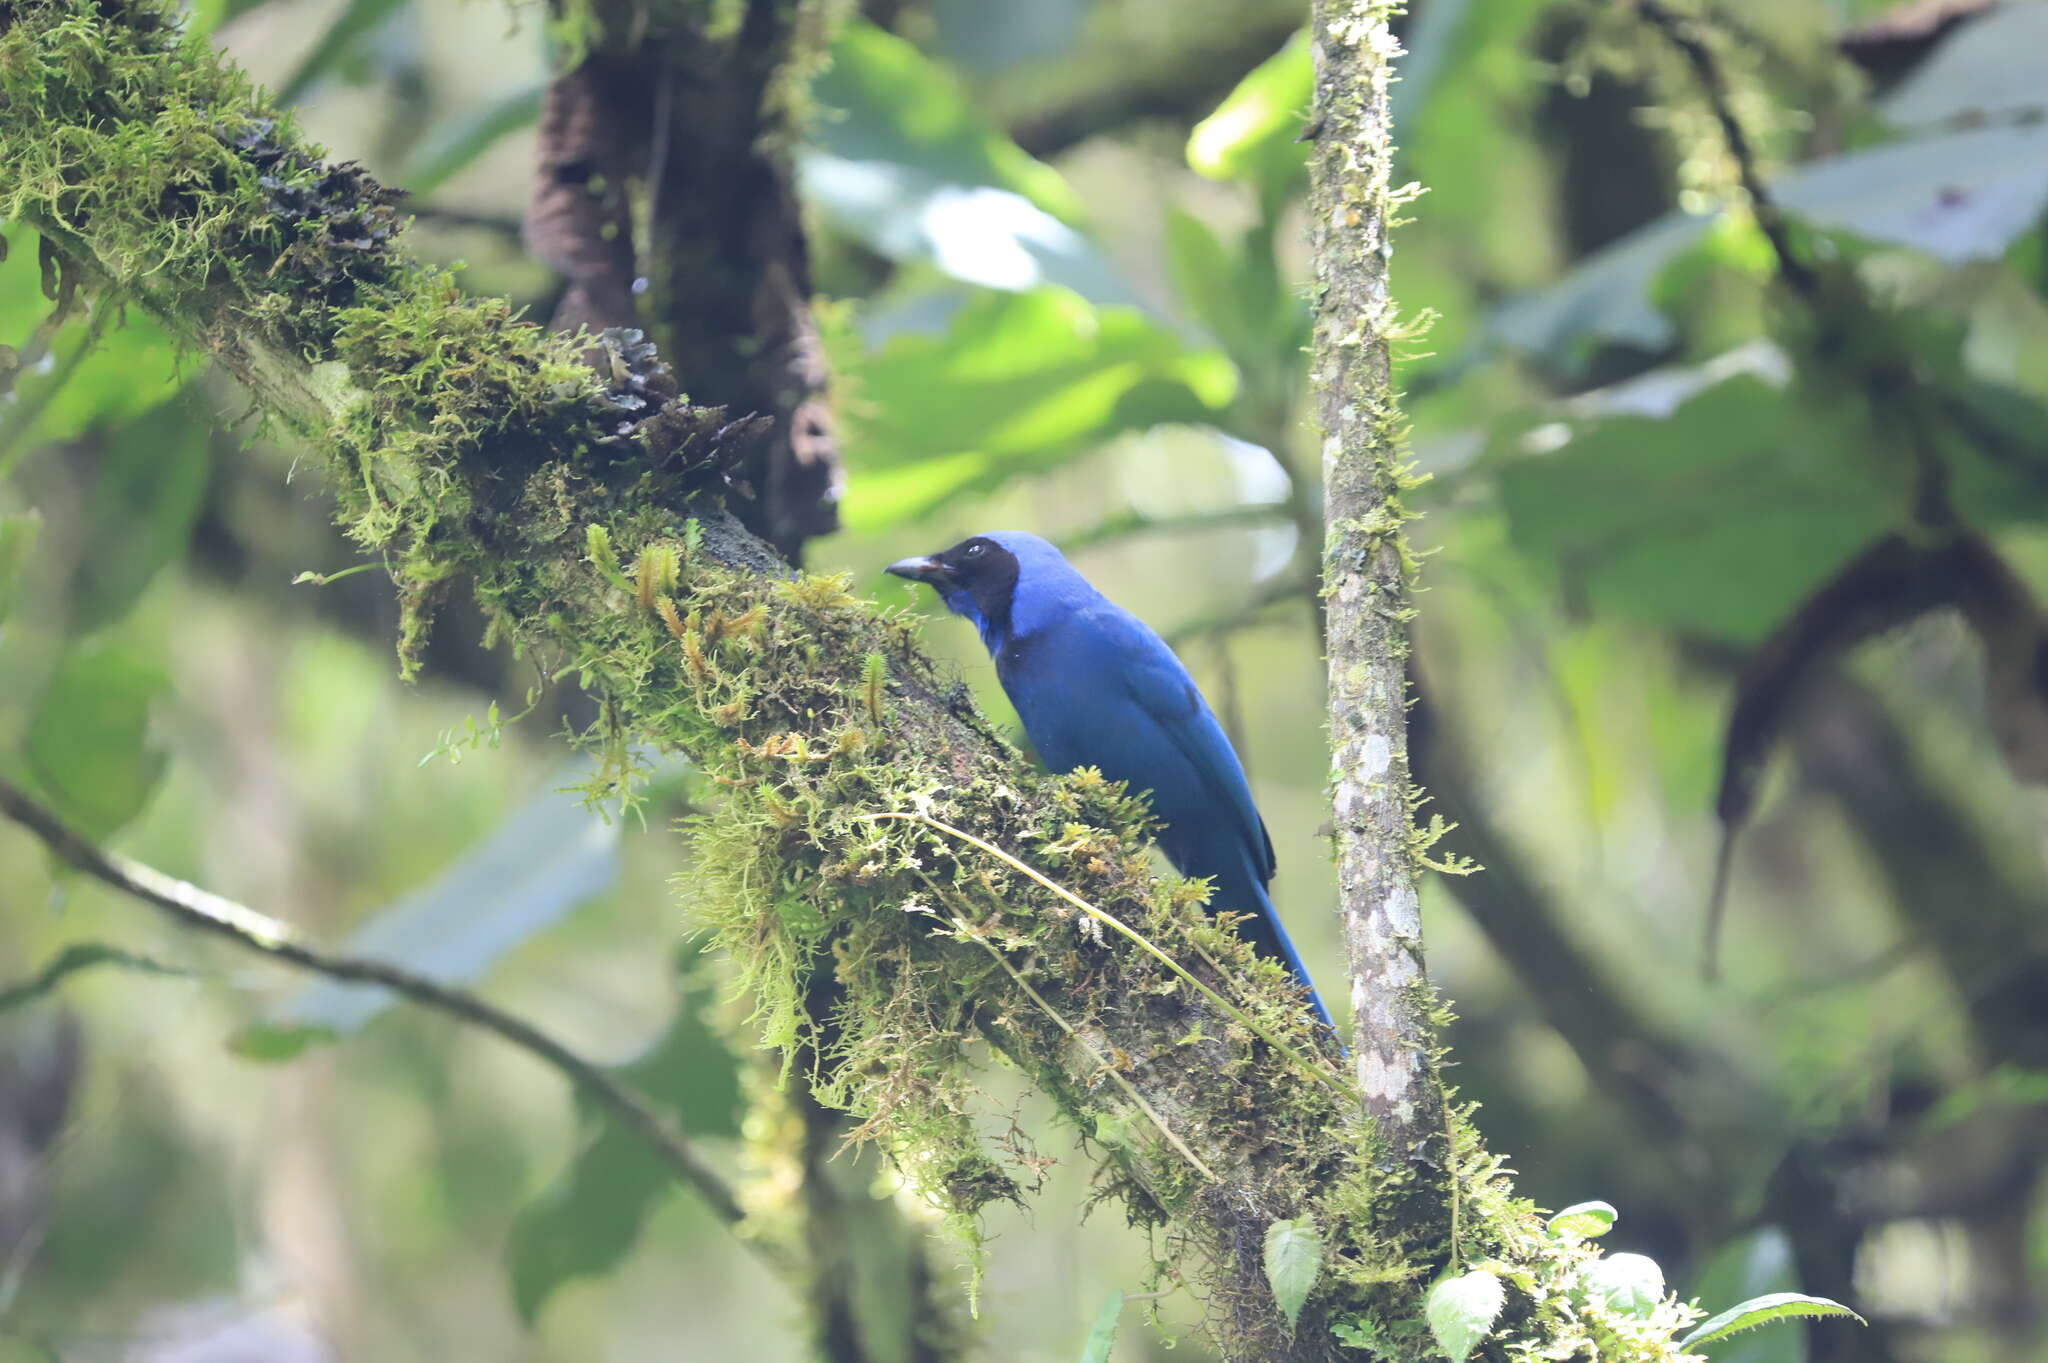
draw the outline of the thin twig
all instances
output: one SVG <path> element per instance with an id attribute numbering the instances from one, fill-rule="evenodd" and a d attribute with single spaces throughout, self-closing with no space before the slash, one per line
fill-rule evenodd
<path id="1" fill-rule="evenodd" d="M 1656 0 L 1637 0 L 1637 12 L 1678 51 L 1695 74 L 1725 141 L 1758 226 L 1773 250 L 1779 275 L 1789 287 L 1810 303 L 1819 296 L 1819 278 L 1793 248 L 1789 221 L 1763 182 L 1754 147 L 1734 110 L 1731 86 L 1698 18 L 1679 13 Z"/>
<path id="2" fill-rule="evenodd" d="M 717 1218 L 734 1228 L 746 1217 L 734 1193 L 666 1117 L 640 1095 L 531 1024 L 471 994 L 384 961 L 330 954 L 301 943 L 288 924 L 94 844 L 17 786 L 0 777 L 0 812 L 38 837 L 60 860 L 116 889 L 151 904 L 187 926 L 306 971 L 343 981 L 380 986 L 413 1002 L 460 1019 L 492 1033 L 552 1066 L 630 1132 L 643 1141 L 681 1181 L 699 1194 Z M 791 1267 L 771 1241 L 741 1236 L 743 1242 L 774 1269 L 788 1271 Z"/>

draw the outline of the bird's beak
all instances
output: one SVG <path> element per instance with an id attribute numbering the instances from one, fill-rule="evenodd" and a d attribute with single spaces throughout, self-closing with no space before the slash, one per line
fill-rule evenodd
<path id="1" fill-rule="evenodd" d="M 915 581 L 924 582 L 942 589 L 950 579 L 950 575 L 936 557 L 928 556 L 917 556 L 900 560 L 889 565 L 885 571 L 889 574 Z"/>

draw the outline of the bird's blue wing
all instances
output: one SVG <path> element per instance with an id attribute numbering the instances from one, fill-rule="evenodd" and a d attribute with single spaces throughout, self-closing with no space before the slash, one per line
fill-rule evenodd
<path id="1" fill-rule="evenodd" d="M 1154 810 L 1170 827 L 1162 842 L 1184 874 L 1266 881 L 1275 867 L 1272 847 L 1237 756 L 1185 667 L 1159 636 L 1135 617 L 1107 603 L 1015 643 L 999 661 L 999 672 L 1039 753 L 1055 771 L 1091 764 L 1137 791 L 1152 790 Z"/>
<path id="2" fill-rule="evenodd" d="M 1105 603 L 1009 643 L 997 657 L 998 673 L 1040 755 L 1055 772 L 1090 764 L 1137 792 L 1150 792 L 1153 811 L 1165 825 L 1159 843 L 1182 874 L 1213 880 L 1212 907 L 1253 915 L 1241 930 L 1261 949 L 1285 961 L 1309 993 L 1314 1009 L 1327 1024 L 1330 1019 L 1264 888 L 1276 869 L 1273 848 L 1237 754 L 1184 666 L 1159 636 L 1133 616 Z"/>

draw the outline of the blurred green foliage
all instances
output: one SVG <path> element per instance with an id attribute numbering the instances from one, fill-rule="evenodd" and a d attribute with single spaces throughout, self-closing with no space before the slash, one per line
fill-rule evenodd
<path id="1" fill-rule="evenodd" d="M 1628 9 L 1526 0 L 1432 0 L 1407 22 L 1398 175 L 1426 185 L 1393 256 L 1401 314 L 1437 321 L 1400 356 L 1429 516 L 1417 651 L 1428 725 L 1466 756 L 1432 769 L 1442 803 L 1495 846 L 1484 881 L 1549 926 L 1633 1031 L 1592 1036 L 1560 982 L 1581 976 L 1503 933 L 1464 889 L 1428 888 L 1432 967 L 1458 1008 L 1455 1078 L 1538 1201 L 1619 1206 L 1616 1247 L 1646 1253 L 1711 1307 L 1782 1291 L 1842 1295 L 1873 1321 L 1869 1357 L 1949 1363 L 2040 1354 L 2048 1016 L 1981 1005 L 2048 970 L 2039 800 L 1996 737 L 2040 697 L 1986 692 L 1983 659 L 2036 627 L 2027 609 L 2048 573 L 2048 128 L 2041 5 L 2005 4 L 1901 55 L 1907 75 L 1871 77 L 1837 43 L 1882 6 L 1801 0 L 1702 11 L 1770 190 L 1833 291 L 1816 303 L 1783 289 L 1694 73 Z M 1317 974 L 1340 971 L 1325 857 L 1319 642 L 1310 626 L 1320 447 L 1302 419 L 1308 292 L 1301 203 L 1313 66 L 1292 5 L 917 1 L 868 7 L 835 41 L 797 160 L 823 289 L 850 529 L 810 553 L 893 603 L 881 564 L 1001 524 L 1069 538 L 1090 577 L 1177 638 L 1247 755 L 1284 867 L 1276 893 Z M 0 765 L 91 834 L 340 942 L 467 982 L 611 1061 L 700 1139 L 755 1206 L 785 1212 L 792 1193 L 744 1019 L 709 960 L 678 969 L 666 819 L 717 793 L 665 782 L 648 818 L 588 840 L 576 814 L 535 831 L 559 778 L 551 731 L 588 702 L 558 691 L 461 766 L 418 760 L 532 679 L 449 624 L 417 691 L 393 681 L 379 574 L 289 589 L 294 574 L 354 564 L 284 445 L 244 422 L 247 401 L 118 302 L 58 312 L 31 232 L 7 225 L 0 305 Z M 629 1141 L 529 1062 L 439 1020 L 250 967 L 53 868 L 28 839 L 0 832 L 0 990 L 110 943 L 185 975 L 79 969 L 0 1016 L 0 1056 L 39 1054 L 58 999 L 83 1022 L 66 1136 L 36 1156 L 40 1250 L 0 1264 L 0 1346 L 72 1356 L 261 1323 L 321 1356 L 546 1358 L 802 1356 L 793 1304 Z M 343 155 L 416 190 L 416 250 L 467 264 L 465 288 L 552 301 L 515 239 L 548 54 L 539 14 L 371 0 L 305 5 L 197 4 L 193 16 Z M 1880 535 L 1927 541 L 1978 534 L 2022 590 L 1996 609 L 1968 599 L 1828 649 L 1805 711 L 1786 696 L 1776 766 L 1733 864 L 1728 983 L 1701 984 L 1695 946 L 1719 833 L 1711 806 L 1740 669 Z M 1151 1357 L 1165 1346 L 1128 1310 L 1159 1250 L 1133 1231 L 1079 1220 L 1091 1173 L 1012 1075 L 987 1080 L 1058 1162 L 1033 1213 L 997 1212 L 981 1329 L 1007 1360 Z M 1859 1356 L 1783 1325 L 1713 1346 L 1716 1363 Z M 2014 927 L 1985 967 L 1943 947 L 2004 902 Z M 970 632 L 936 621 L 928 635 L 1003 714 Z M 1944 861 L 1914 810 L 1953 816 L 1985 855 Z M 1160 1330 L 1199 1352 L 1199 1305 L 1168 1298 Z M 889 1174 L 861 1166 L 873 1202 L 898 1197 Z M 1595 229 L 1583 208 L 1641 205 Z"/>

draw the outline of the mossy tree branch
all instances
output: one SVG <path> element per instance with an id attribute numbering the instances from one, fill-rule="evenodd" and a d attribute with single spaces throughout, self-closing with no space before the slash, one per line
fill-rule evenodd
<path id="1" fill-rule="evenodd" d="M 1371 1089 L 1387 1123 L 1377 1140 L 1283 970 L 1207 919 L 1189 890 L 1150 875 L 1144 806 L 1086 772 L 1055 780 L 1033 772 L 973 711 L 960 687 L 916 648 L 910 623 L 851 596 L 840 579 L 797 576 L 722 510 L 722 495 L 752 428 L 685 401 L 650 349 L 622 338 L 554 337 L 396 250 L 401 225 L 387 192 L 354 167 L 328 165 L 231 66 L 176 32 L 166 0 L 0 0 L 0 218 L 36 228 L 97 306 L 138 305 L 245 382 L 268 417 L 325 459 L 343 526 L 389 566 L 405 608 L 408 669 L 435 598 L 465 577 L 497 638 L 599 693 L 603 718 L 581 740 L 605 758 L 593 795 L 630 798 L 637 749 L 687 753 L 726 796 L 695 828 L 689 904 L 727 952 L 765 1039 L 793 1061 L 821 1038 L 803 1007 L 814 961 L 830 961 L 843 1001 L 804 1081 L 820 1101 L 848 1112 L 967 1233 L 989 1200 L 1023 1196 L 1033 1166 L 979 1140 L 970 1053 L 982 1036 L 1033 1077 L 1105 1156 L 1104 1185 L 1137 1220 L 1162 1228 L 1177 1277 L 1199 1291 L 1226 1356 L 1275 1360 L 1352 1358 L 1338 1327 L 1386 1360 L 1431 1357 L 1418 1290 L 1446 1262 L 1496 1264 L 1515 1291 L 1486 1348 L 1500 1355 L 1670 1360 L 1681 1306 L 1629 1315 L 1582 1291 L 1577 1275 L 1597 1255 L 1580 1240 L 1547 1238 L 1455 1111 L 1441 1140 L 1416 1115 L 1435 1088 Z M 1343 64 L 1322 156 L 1353 160 L 1384 200 L 1384 114 L 1362 115 L 1385 80 L 1383 11 L 1331 9 L 1322 54 Z M 1297 1323 L 1279 1313 L 1261 1261 L 1267 1232 L 1278 1219 L 1314 1222 L 1322 1271 Z M 1324 289 L 1361 302 L 1360 337 L 1386 335 L 1378 237 L 1325 252 Z M 1391 473 L 1391 403 L 1328 425 L 1377 488 Z M 1334 567 L 1385 573 L 1397 526 L 1368 517 L 1336 528 Z M 1064 897 L 949 830 L 1010 852 L 1141 934 L 1165 957 L 1135 949 Z M 1458 1233 L 1404 1216 L 1401 1189 L 1457 1187 Z M 1389 978 L 1401 1025 L 1427 1048 L 1422 983 Z M 1437 1164 L 1424 1181 L 1405 1157 L 1419 1149 Z M 1336 274 L 1368 269 L 1362 295 Z M 1361 1050 L 1383 1043 L 1370 1012 Z"/>

